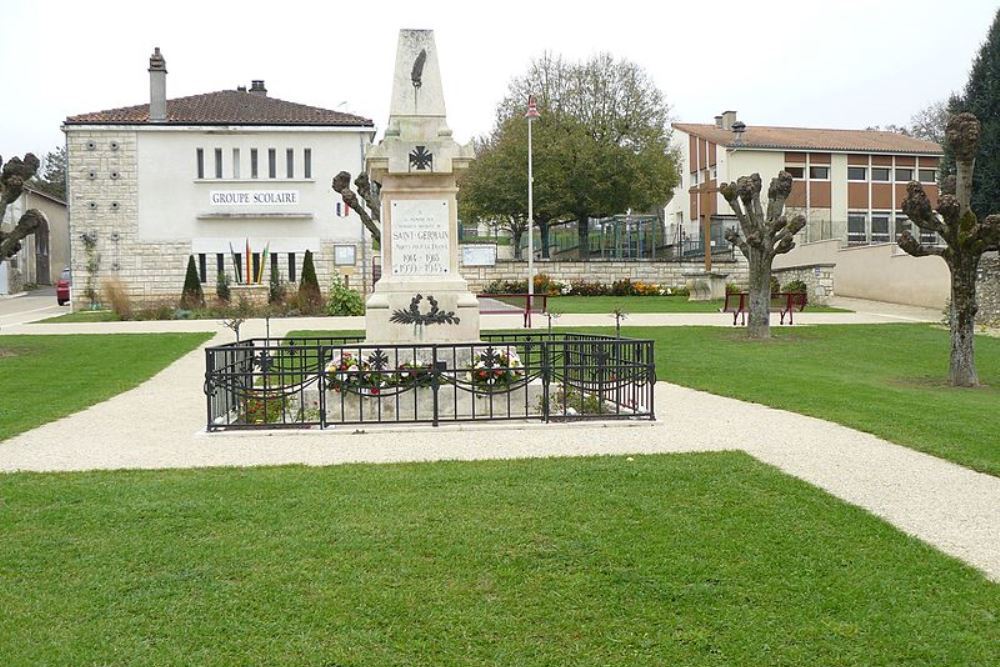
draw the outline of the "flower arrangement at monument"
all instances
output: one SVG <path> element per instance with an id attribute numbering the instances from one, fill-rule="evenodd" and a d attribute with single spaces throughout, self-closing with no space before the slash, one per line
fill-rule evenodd
<path id="1" fill-rule="evenodd" d="M 471 366 L 467 374 L 467 378 L 474 387 L 489 391 L 497 391 L 508 390 L 510 386 L 524 378 L 524 367 L 515 349 L 509 348 L 500 350 L 490 347 L 473 354 Z"/>
<path id="2" fill-rule="evenodd" d="M 392 384 L 391 373 L 384 372 L 385 362 L 384 354 L 375 352 L 365 357 L 347 352 L 335 355 L 326 367 L 327 384 L 330 389 L 337 392 L 350 391 L 364 395 L 378 396 L 382 389 Z"/>

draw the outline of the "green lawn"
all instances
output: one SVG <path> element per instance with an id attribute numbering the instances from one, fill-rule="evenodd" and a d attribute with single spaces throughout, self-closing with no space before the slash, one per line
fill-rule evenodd
<path id="1" fill-rule="evenodd" d="M 211 334 L 185 333 L 177 334 L 55 335 L 47 336 L 20 336 L 0 336 L 0 440 L 78 411 L 136 386 L 209 338 Z M 192 385 L 192 391 L 198 391 L 198 385 Z"/>
<path id="2" fill-rule="evenodd" d="M 104 322 L 120 321 L 117 315 L 112 310 L 99 310 L 95 311 L 85 310 L 70 312 L 37 321 L 36 324 L 55 323 Z"/>
<path id="3" fill-rule="evenodd" d="M 318 666 L 613 665 L 991 665 L 1000 663 L 1000 588 L 972 570 L 864 512 L 739 453 L 425 464 L 7 475 L 0 497 L 0 665 L 314 665 Z"/>
<path id="4" fill-rule="evenodd" d="M 670 382 L 834 421 L 990 474 L 1000 474 L 1000 339 L 981 336 L 976 341 L 978 371 L 987 388 L 958 389 L 947 385 L 949 342 L 948 332 L 931 325 L 915 324 L 773 327 L 773 340 L 765 342 L 748 342 L 744 329 L 703 327 L 623 328 L 623 335 L 654 338 L 659 378 Z M 669 411 L 660 418 L 669 420 Z"/>
<path id="5" fill-rule="evenodd" d="M 548 309 L 554 313 L 611 313 L 616 307 L 620 307 L 627 313 L 719 313 L 724 304 L 723 300 L 695 302 L 689 301 L 687 296 L 631 296 L 627 297 L 605 296 L 569 296 L 549 297 Z M 842 309 L 809 304 L 804 312 L 850 312 Z M 523 301 L 518 301 L 516 305 L 523 306 Z M 777 322 L 777 315 L 773 317 Z"/>

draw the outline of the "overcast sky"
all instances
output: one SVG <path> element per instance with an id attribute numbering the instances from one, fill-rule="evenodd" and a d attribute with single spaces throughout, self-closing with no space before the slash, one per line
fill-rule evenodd
<path id="1" fill-rule="evenodd" d="M 0 155 L 47 151 L 64 142 L 59 123 L 68 115 L 148 102 L 148 56 L 159 45 L 168 61 L 168 98 L 248 85 L 251 79 L 264 79 L 271 96 L 327 108 L 341 108 L 372 118 L 380 129 L 385 125 L 398 28 L 435 29 L 450 124 L 460 142 L 488 130 L 509 79 L 523 72 L 529 60 L 547 50 L 578 60 L 602 50 L 639 62 L 666 94 L 676 119 L 703 123 L 730 107 L 748 124 L 859 128 L 875 124 L 906 123 L 915 111 L 965 85 L 970 64 L 998 7 L 994 0 L 859 0 L 726 2 L 722 0 L 676 2 L 452 2 L 425 0 L 362 2 L 159 1 L 5 2 L 0 32 L 0 82 L 3 102 Z"/>

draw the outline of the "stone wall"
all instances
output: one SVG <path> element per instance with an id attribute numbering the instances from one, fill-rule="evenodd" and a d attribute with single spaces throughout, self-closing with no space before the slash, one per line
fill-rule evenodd
<path id="1" fill-rule="evenodd" d="M 137 303 L 178 300 L 182 290 L 189 256 L 192 252 L 192 241 L 140 239 L 138 213 L 137 138 L 135 131 L 70 129 L 67 133 L 71 264 L 73 279 L 71 298 L 74 309 L 82 309 L 89 305 L 84 294 L 88 283 L 87 264 L 88 260 L 82 237 L 84 233 L 95 234 L 98 263 L 95 285 L 99 296 L 105 282 L 115 278 L 122 283 L 130 297 Z M 355 267 L 337 267 L 334 262 L 334 247 L 344 243 L 323 239 L 315 259 L 317 278 L 325 293 L 335 273 L 350 275 L 350 285 L 361 291 L 361 248 L 357 247 Z M 208 298 L 215 294 L 217 277 L 215 257 L 211 255 L 207 262 L 206 280 L 202 288 Z M 232 280 L 231 262 L 226 258 L 226 268 Z M 297 256 L 297 269 L 301 272 L 302 256 Z M 268 279 L 269 266 L 265 271 L 265 284 Z"/>
<path id="2" fill-rule="evenodd" d="M 677 262 L 633 261 L 555 261 L 547 262 L 539 261 L 535 263 L 535 275 L 543 273 L 553 279 L 565 282 L 582 281 L 610 284 L 625 278 L 671 288 L 684 287 L 686 282 L 683 273 L 703 269 L 703 263 L 699 261 Z M 482 292 L 487 285 L 494 281 L 510 281 L 525 280 L 527 273 L 526 262 L 500 261 L 495 266 L 481 267 L 461 267 L 461 273 L 468 282 L 471 292 Z M 726 280 L 745 288 L 747 282 L 747 264 L 742 261 L 715 261 L 712 270 L 729 274 Z"/>
<path id="3" fill-rule="evenodd" d="M 817 263 L 804 265 L 776 268 L 772 270 L 772 274 L 779 282 L 783 288 L 789 282 L 798 280 L 806 283 L 809 302 L 826 305 L 834 294 L 834 273 L 835 263 Z"/>
<path id="4" fill-rule="evenodd" d="M 1000 256 L 983 256 L 980 262 L 977 284 L 977 301 L 979 308 L 976 319 L 980 322 L 993 325 L 1000 324 Z"/>

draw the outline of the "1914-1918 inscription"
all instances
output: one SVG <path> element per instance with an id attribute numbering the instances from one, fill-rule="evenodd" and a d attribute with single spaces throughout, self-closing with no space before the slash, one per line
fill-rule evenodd
<path id="1" fill-rule="evenodd" d="M 427 276 L 444 275 L 448 273 L 450 253 L 449 210 L 447 200 L 398 200 L 392 202 L 392 229 L 391 233 L 392 263 L 392 274 L 402 276 Z"/>

